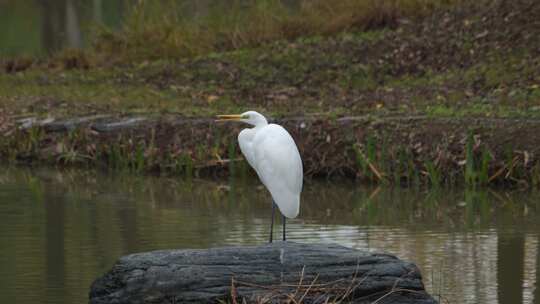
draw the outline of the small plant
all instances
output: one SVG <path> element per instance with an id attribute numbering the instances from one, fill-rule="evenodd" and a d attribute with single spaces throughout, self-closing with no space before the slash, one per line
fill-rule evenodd
<path id="1" fill-rule="evenodd" d="M 144 153 L 145 149 L 143 143 L 139 143 L 134 153 L 135 153 L 133 167 L 135 172 L 139 173 L 143 172 L 143 171 L 145 167 L 145 158 Z"/>
<path id="2" fill-rule="evenodd" d="M 474 144 L 473 134 L 470 131 L 467 137 L 465 149 L 466 157 L 465 161 L 466 161 L 465 173 L 464 174 L 466 184 L 470 185 L 471 186 L 476 186 L 477 180 L 477 175 L 475 170 L 474 151 L 473 152 Z"/>
<path id="3" fill-rule="evenodd" d="M 482 153 L 481 160 L 481 165 L 477 177 L 478 175 L 478 182 L 482 185 L 487 185 L 489 182 L 489 165 L 492 159 L 491 155 L 488 150 L 484 148 Z"/>
<path id="4" fill-rule="evenodd" d="M 442 186 L 441 185 L 441 174 L 439 170 L 436 166 L 432 161 L 427 161 L 425 166 L 428 174 L 429 179 L 431 186 L 436 187 Z"/>
<path id="5" fill-rule="evenodd" d="M 185 153 L 182 155 L 182 159 L 184 175 L 189 181 L 193 176 L 194 174 L 194 169 L 192 157 L 189 154 Z"/>
<path id="6" fill-rule="evenodd" d="M 397 156 L 397 162 L 394 171 L 394 183 L 398 185 L 400 184 L 403 176 L 407 177 L 407 181 L 409 181 L 409 173 L 407 169 L 407 165 L 406 154 L 405 150 L 401 147 L 398 151 Z"/>
<path id="7" fill-rule="evenodd" d="M 362 176 L 365 177 L 372 182 L 377 181 L 382 182 L 386 182 L 385 176 L 380 171 L 377 167 L 373 164 L 376 158 L 376 151 L 374 138 L 368 137 L 366 145 L 366 154 L 363 153 L 359 145 L 354 145 L 353 149 L 355 153 L 356 159 L 356 163 L 362 170 Z"/>

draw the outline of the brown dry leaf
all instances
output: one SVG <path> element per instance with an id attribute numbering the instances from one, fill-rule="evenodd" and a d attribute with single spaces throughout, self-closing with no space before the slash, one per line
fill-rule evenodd
<path id="1" fill-rule="evenodd" d="M 207 97 L 207 101 L 208 103 L 212 103 L 220 98 L 219 97 L 219 96 L 214 95 L 210 95 L 208 96 Z"/>

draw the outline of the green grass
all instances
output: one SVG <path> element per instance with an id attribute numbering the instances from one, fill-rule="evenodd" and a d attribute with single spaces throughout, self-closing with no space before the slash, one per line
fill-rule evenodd
<path id="1" fill-rule="evenodd" d="M 167 112 L 198 116 L 212 115 L 216 112 L 206 107 L 210 102 L 195 105 L 189 93 L 183 94 L 175 87 L 160 89 L 150 85 L 142 84 L 135 80 L 123 81 L 123 78 L 129 78 L 134 71 L 129 69 L 124 71 L 110 70 L 92 70 L 83 73 L 79 71 L 68 71 L 60 73 L 53 73 L 34 70 L 25 71 L 15 76 L 7 74 L 0 74 L 0 105 L 7 109 L 13 109 L 20 114 L 49 115 L 56 117 L 79 115 L 94 112 L 111 113 L 162 113 Z M 235 109 L 227 97 L 223 96 L 212 101 L 212 105 L 216 110 L 231 111 Z M 201 98 L 205 98 L 203 92 Z M 47 81 L 43 81 L 45 77 Z"/>
<path id="2" fill-rule="evenodd" d="M 4 66 L 6 73 L 0 73 L 0 132 L 12 132 L 0 144 L 1 157 L 13 162 L 36 159 L 55 164 L 97 164 L 120 170 L 139 172 L 155 170 L 197 176 L 200 170 L 214 170 L 216 155 L 231 159 L 240 156 L 233 139 L 212 128 L 192 128 L 190 133 L 167 124 L 170 117 L 209 117 L 221 113 L 239 113 L 251 108 L 273 117 L 314 116 L 320 124 L 303 131 L 308 155 L 312 147 L 327 149 L 330 155 L 308 161 L 315 173 L 349 174 L 373 182 L 441 185 L 465 182 L 473 186 L 512 181 L 540 181 L 537 159 L 531 161 L 534 149 L 524 138 L 509 137 L 529 148 L 511 151 L 502 158 L 497 139 L 476 148 L 466 130 L 480 118 L 540 118 L 540 84 L 534 43 L 527 41 L 514 48 L 493 48 L 500 40 L 479 46 L 471 42 L 484 27 L 455 36 L 463 27 L 460 13 L 447 31 L 436 18 L 406 24 L 394 32 L 391 22 L 399 16 L 419 16 L 436 7 L 457 2 L 394 1 L 346 0 L 331 8 L 320 0 L 311 1 L 292 11 L 273 1 L 259 0 L 251 7 L 240 10 L 238 2 L 218 16 L 211 10 L 206 17 L 191 19 L 181 15 L 175 1 L 140 1 L 129 16 L 125 29 L 117 33 L 103 29 L 92 51 L 66 50 L 45 61 L 32 65 L 32 59 L 21 58 Z M 148 116 L 171 128 L 167 134 L 156 134 L 154 129 L 137 134 L 124 134 L 116 138 L 102 137 L 97 144 L 85 130 L 67 135 L 51 132 L 44 134 L 38 129 L 16 130 L 15 119 L 32 116 L 59 118 L 97 114 L 123 114 Z M 362 115 L 353 128 L 331 133 L 332 144 L 328 143 L 327 133 L 341 124 L 338 118 Z M 439 133 L 461 138 L 456 151 L 451 139 L 431 134 L 433 145 L 421 142 L 432 128 Z M 245 163 L 230 162 L 225 170 L 245 175 Z M 508 124 L 504 127 L 490 132 L 516 134 L 521 124 Z M 425 115 L 424 127 L 407 123 L 407 118 Z M 417 25 L 424 29 L 443 31 L 440 41 L 427 30 L 419 31 Z M 217 131 L 211 142 L 192 141 Z M 481 125 L 490 126 L 498 120 L 480 119 Z M 498 31 L 513 27 L 521 31 L 523 24 L 513 23 Z M 471 50 L 484 50 L 482 54 L 471 60 Z M 447 45 L 453 45 L 452 53 L 438 52 Z M 431 60 L 435 53 L 442 62 Z M 395 118 L 405 118 L 394 126 Z M 396 52 L 406 43 L 403 53 Z M 333 150 L 344 146 L 347 151 Z M 170 139 L 172 133 L 181 137 Z"/>
<path id="3" fill-rule="evenodd" d="M 237 112 L 252 109 L 276 116 L 318 114 L 333 119 L 348 115 L 425 115 L 436 117 L 540 117 L 540 89 L 538 81 L 538 62 L 534 60 L 534 45 L 525 45 L 515 49 L 490 49 L 468 65 L 454 59 L 470 56 L 474 35 L 467 32 L 457 38 L 447 32 L 448 43 L 458 46 L 454 54 L 445 59 L 444 68 L 426 58 L 410 69 L 408 55 L 392 59 L 396 49 L 403 45 L 402 41 L 410 41 L 412 51 L 424 51 L 415 39 L 434 41 L 426 32 L 420 37 L 406 25 L 399 34 L 391 29 L 398 16 L 412 18 L 424 15 L 443 6 L 462 3 L 458 0 L 436 1 L 414 0 L 345 0 L 331 6 L 324 0 L 306 1 L 293 10 L 274 0 L 258 0 L 248 7 L 243 7 L 240 1 L 232 1 L 228 7 L 215 7 L 202 16 L 195 18 L 183 15 L 184 8 L 176 1 L 138 1 L 126 18 L 126 25 L 120 32 L 101 27 L 93 48 L 88 51 L 65 50 L 44 62 L 18 72 L 9 65 L 31 66 L 32 59 L 22 58 L 5 66 L 8 73 L 0 73 L 0 106 L 10 114 L 60 117 L 104 113 L 123 113 L 142 114 L 173 113 L 189 116 L 211 116 L 218 113 Z"/>
<path id="4" fill-rule="evenodd" d="M 292 8 L 285 5 L 280 0 L 256 0 L 247 5 L 242 1 L 235 0 L 220 4 L 215 3 L 201 16 L 189 16 L 184 12 L 193 10 L 180 1 L 166 0 L 168 1 L 139 1 L 132 7 L 125 20 L 125 25 L 120 32 L 102 27 L 98 32 L 94 43 L 96 52 L 109 58 L 113 57 L 118 60 L 153 60 L 157 58 L 181 58 L 198 56 L 220 51 L 256 47 L 276 40 L 292 40 L 302 37 L 311 37 L 333 35 L 340 32 L 354 30 L 358 31 L 395 24 L 400 16 L 415 17 L 424 15 L 438 7 L 460 2 L 456 0 L 438 0 L 434 1 L 416 0 L 343 0 L 331 4 L 324 0 L 300 1 L 297 7 Z"/>
<path id="5" fill-rule="evenodd" d="M 161 60 L 114 67 L 97 67 L 88 69 L 32 68 L 16 73 L 0 73 L 0 106 L 16 115 L 49 115 L 55 117 L 74 116 L 95 113 L 131 113 L 135 114 L 174 113 L 190 116 L 211 116 L 218 113 L 240 112 L 248 108 L 279 116 L 288 115 L 325 114 L 331 119 L 347 115 L 368 115 L 382 116 L 394 113 L 409 115 L 425 114 L 434 117 L 540 117 L 540 88 L 538 84 L 523 79 L 534 79 L 535 71 L 521 60 L 518 53 L 507 54 L 503 59 L 492 60 L 490 56 L 468 68 L 453 68 L 442 71 L 428 70 L 424 73 L 392 75 L 385 72 L 385 67 L 370 61 L 358 61 L 356 52 L 349 49 L 347 45 L 376 45 L 387 38 L 389 31 L 370 31 L 360 33 L 352 32 L 330 37 L 317 36 L 300 38 L 294 42 L 279 41 L 255 48 L 213 53 L 190 60 L 175 61 Z"/>

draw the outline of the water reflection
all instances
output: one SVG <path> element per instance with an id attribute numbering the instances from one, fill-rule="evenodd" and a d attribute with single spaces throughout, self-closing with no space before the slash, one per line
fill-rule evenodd
<path id="1" fill-rule="evenodd" d="M 85 303 L 90 282 L 98 275 L 108 269 L 119 256 L 132 252 L 168 248 L 200 248 L 240 244 L 266 243 L 270 206 L 266 192 L 255 184 L 239 180 L 225 184 L 204 180 L 181 181 L 175 178 L 140 177 L 121 174 L 104 174 L 88 171 L 23 170 L 5 169 L 0 178 L 0 303 Z M 434 294 L 453 303 L 540 303 L 538 284 L 540 258 L 538 226 L 540 194 L 536 192 L 509 192 L 446 190 L 430 191 L 418 190 L 362 188 L 348 182 L 334 183 L 310 183 L 305 187 L 300 219 L 291 221 L 289 228 L 291 240 L 303 242 L 333 242 L 356 248 L 388 251 L 418 264 L 422 270 L 427 288 Z"/>

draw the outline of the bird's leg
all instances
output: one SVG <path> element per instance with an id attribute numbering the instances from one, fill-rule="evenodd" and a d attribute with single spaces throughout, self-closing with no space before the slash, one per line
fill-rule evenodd
<path id="1" fill-rule="evenodd" d="M 271 219 L 270 234 L 269 243 L 272 243 L 273 239 L 273 228 L 274 220 L 275 208 L 275 204 L 273 200 L 272 201 L 272 210 Z"/>
<path id="2" fill-rule="evenodd" d="M 286 218 L 283 214 L 282 218 L 283 222 L 283 241 L 286 241 Z"/>

